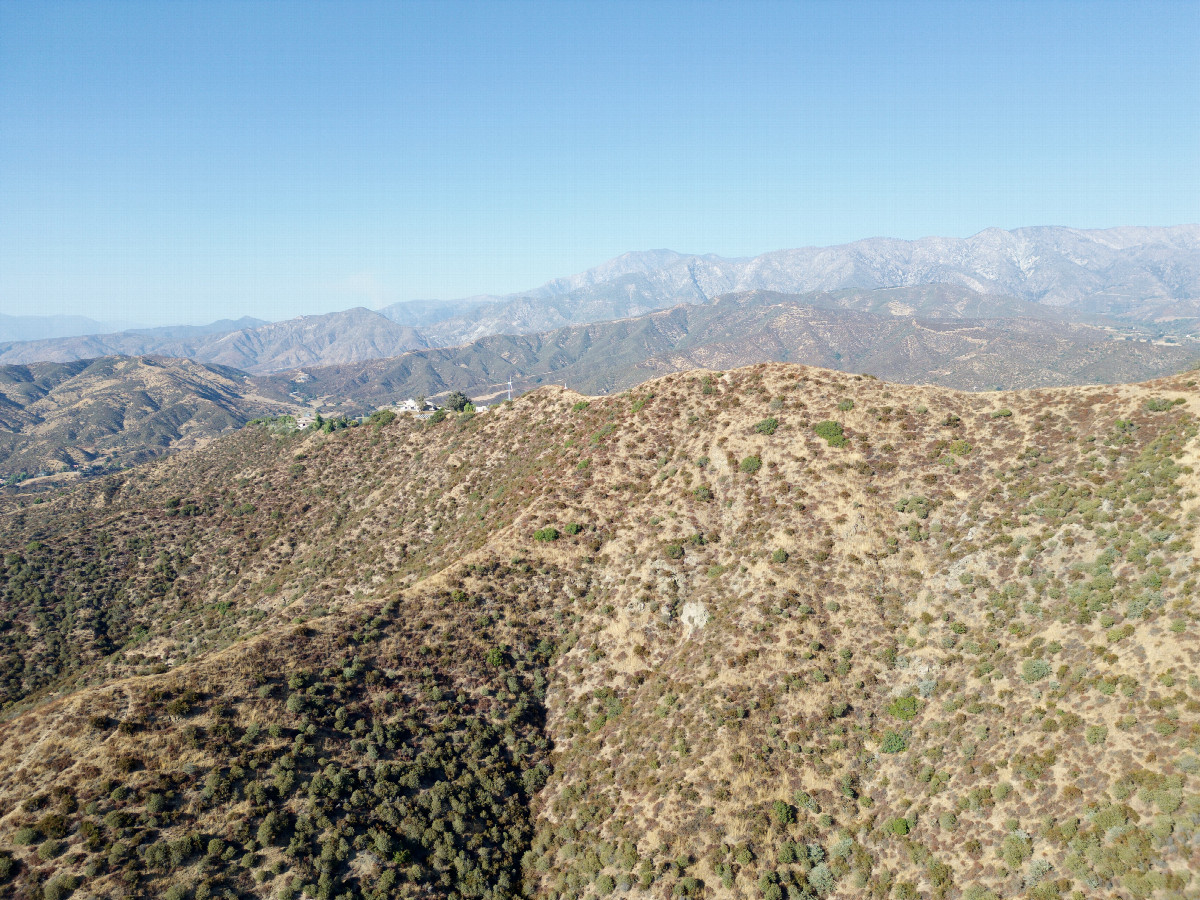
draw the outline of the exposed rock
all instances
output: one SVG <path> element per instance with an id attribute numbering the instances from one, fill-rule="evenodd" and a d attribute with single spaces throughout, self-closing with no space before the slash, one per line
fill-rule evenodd
<path id="1" fill-rule="evenodd" d="M 708 610 L 702 602 L 693 600 L 683 604 L 680 617 L 684 627 L 685 636 L 689 636 L 695 631 L 701 630 L 708 624 L 710 616 Z"/>

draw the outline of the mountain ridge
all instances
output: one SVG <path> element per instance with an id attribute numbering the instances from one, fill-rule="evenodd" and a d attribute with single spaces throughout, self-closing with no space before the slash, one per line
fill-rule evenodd
<path id="1" fill-rule="evenodd" d="M 426 344 L 412 327 L 396 323 L 377 312 L 359 307 L 317 316 L 302 316 L 281 322 L 267 323 L 251 319 L 223 322 L 207 326 L 180 326 L 56 340 L 0 344 L 0 364 L 25 364 L 44 361 L 57 362 L 114 355 L 184 357 L 252 372 L 271 371 L 319 362 L 344 361 L 393 355 Z"/>
<path id="2" fill-rule="evenodd" d="M 1156 345 L 1138 341 L 1115 341 L 1106 327 L 1072 321 L 1054 309 L 1007 298 L 988 297 L 946 284 L 909 288 L 794 295 L 755 290 L 609 322 L 567 326 L 530 335 L 488 336 L 458 348 L 427 348 L 393 359 L 305 369 L 305 384 L 295 384 L 289 372 L 263 378 L 273 396 L 284 397 L 295 389 L 311 399 L 327 396 L 378 404 L 457 390 L 486 398 L 511 379 L 519 390 L 563 379 L 577 389 L 594 392 L 624 389 L 660 373 L 703 365 L 726 367 L 773 361 L 790 361 L 868 372 L 891 380 L 932 382 L 972 390 L 1135 379 L 1174 372 L 1192 363 L 1200 353 L 1194 344 Z M 902 355 L 890 351 L 899 341 L 910 344 Z"/>
<path id="3" fill-rule="evenodd" d="M 702 302 L 720 294 L 754 289 L 796 293 L 850 289 L 874 289 L 930 283 L 953 283 L 981 293 L 1000 293 L 1028 301 L 1072 308 L 1086 314 L 1123 315 L 1132 322 L 1151 322 L 1167 305 L 1176 304 L 1194 320 L 1200 312 L 1200 225 L 1085 230 L 1048 226 L 1004 230 L 992 227 L 965 239 L 934 237 L 911 240 L 872 238 L 841 245 L 772 251 L 755 257 L 733 258 L 661 250 L 626 254 L 581 274 L 552 281 L 534 290 L 492 299 L 488 322 L 521 315 L 521 305 L 542 301 L 542 323 L 559 324 L 565 299 L 582 304 L 608 302 L 616 312 L 610 319 L 631 314 L 630 309 L 650 309 L 680 302 Z M 450 319 L 432 334 L 438 342 L 453 344 L 455 337 L 476 337 L 498 326 Z M 1123 259 L 1120 254 L 1140 248 L 1144 255 Z M 1120 292 L 1135 293 L 1139 301 L 1123 300 Z"/>
<path id="4" fill-rule="evenodd" d="M 1012 230 L 988 229 L 968 238 L 867 239 L 843 245 L 772 251 L 755 257 L 733 258 L 659 250 L 626 253 L 582 273 L 553 280 L 532 290 L 501 296 L 481 296 L 446 302 L 416 301 L 394 304 L 376 312 L 360 308 L 231 330 L 223 338 L 180 329 L 0 344 L 0 364 L 66 360 L 116 354 L 185 356 L 258 373 L 277 372 L 299 365 L 318 365 L 387 357 L 419 347 L 454 347 L 494 334 L 529 334 L 572 325 L 626 318 L 685 303 L 705 303 L 722 294 L 760 290 L 795 293 L 885 289 L 945 283 L 988 295 L 1002 295 L 1054 309 L 1085 322 L 1102 316 L 1127 328 L 1186 336 L 1200 319 L 1200 225 L 1089 230 L 1042 226 Z"/>

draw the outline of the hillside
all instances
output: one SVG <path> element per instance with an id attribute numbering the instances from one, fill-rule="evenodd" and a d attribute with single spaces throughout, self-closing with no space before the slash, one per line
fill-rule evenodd
<path id="1" fill-rule="evenodd" d="M 548 386 L 488 412 L 424 425 L 399 417 L 329 434 L 277 435 L 260 427 L 30 504 L 1 500 L 0 652 L 5 719 L 0 726 L 0 868 L 14 897 L 354 897 L 842 897 L 1194 897 L 1200 860 L 1200 687 L 1196 609 L 1197 383 L 1183 376 L 1137 385 L 971 394 L 788 365 L 671 374 L 623 394 L 594 399 Z"/>
<path id="2" fill-rule="evenodd" d="M 461 347 L 414 351 L 400 357 L 334 367 L 306 368 L 304 384 L 293 383 L 294 372 L 263 378 L 262 390 L 282 399 L 295 390 L 304 396 L 372 408 L 401 399 L 458 390 L 485 397 L 495 394 L 510 378 L 519 390 L 556 382 L 590 394 L 625 389 L 657 375 L 697 367 L 729 368 L 770 361 L 788 361 L 872 374 L 892 380 L 980 390 L 1140 380 L 1179 371 L 1196 361 L 1197 345 L 1190 341 L 1173 345 L 1117 340 L 1103 327 L 1064 320 L 1049 309 L 1009 298 L 991 297 L 960 288 L 933 285 L 899 289 L 790 295 L 759 291 L 727 296 L 619 321 L 571 326 L 540 334 L 491 336 Z"/>
<path id="3" fill-rule="evenodd" d="M 189 447 L 240 426 L 256 416 L 279 414 L 297 408 L 290 399 L 276 400 L 258 396 L 242 372 L 219 366 L 197 364 L 189 360 L 146 358 L 110 358 L 62 363 L 40 363 L 27 366 L 0 366 L 0 477 L 69 470 L 108 469 L 135 464 L 167 451 Z"/>

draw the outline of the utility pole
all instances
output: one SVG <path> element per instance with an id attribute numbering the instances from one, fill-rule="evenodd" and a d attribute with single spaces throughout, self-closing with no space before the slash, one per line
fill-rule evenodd
<path id="1" fill-rule="evenodd" d="M 507 382 L 508 396 L 508 400 L 511 401 L 512 399 L 512 383 L 511 379 Z"/>

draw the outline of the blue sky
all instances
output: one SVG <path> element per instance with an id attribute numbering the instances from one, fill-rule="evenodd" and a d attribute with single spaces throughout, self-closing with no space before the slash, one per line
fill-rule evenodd
<path id="1" fill-rule="evenodd" d="M 878 236 L 969 235 L 989 226 L 1167 224 L 1200 221 L 1200 9 L 1199 3 L 505 3 L 66 3 L 1 1 L 0 6 L 0 313 L 69 313 L 153 323 L 248 315 L 272 318 L 408 299 L 516 291 L 588 267 L 627 250 L 658 248 L 737 255 Z"/>

